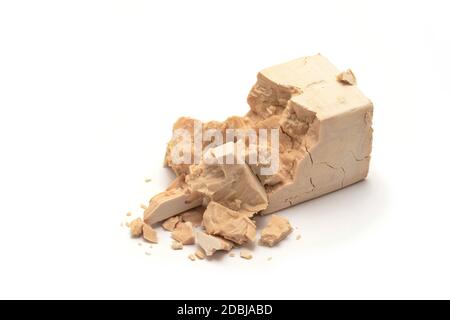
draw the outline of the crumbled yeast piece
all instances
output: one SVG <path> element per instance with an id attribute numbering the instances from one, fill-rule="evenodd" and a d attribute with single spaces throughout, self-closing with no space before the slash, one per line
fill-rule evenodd
<path id="1" fill-rule="evenodd" d="M 127 212 L 126 216 L 130 217 L 132 214 L 132 212 Z"/>
<path id="2" fill-rule="evenodd" d="M 201 205 L 202 203 L 202 198 L 196 194 L 191 192 L 185 188 L 174 188 L 161 193 L 152 198 L 147 209 L 144 213 L 144 221 L 151 225 L 165 220 L 169 218 Z"/>
<path id="3" fill-rule="evenodd" d="M 351 69 L 347 69 L 347 70 L 342 72 L 337 75 L 337 80 L 345 84 L 352 85 L 356 85 L 357 83 L 356 78 L 354 74 Z"/>
<path id="4" fill-rule="evenodd" d="M 262 230 L 261 235 L 260 244 L 267 246 L 272 247 L 277 244 L 288 236 L 292 232 L 292 228 L 288 220 L 284 218 L 277 215 L 273 214 L 270 219 L 268 225 Z"/>
<path id="5" fill-rule="evenodd" d="M 187 257 L 192 261 L 195 261 L 196 259 L 196 258 L 195 254 L 191 254 Z"/>
<path id="6" fill-rule="evenodd" d="M 243 213 L 229 209 L 218 203 L 211 201 L 208 205 L 203 217 L 203 224 L 208 234 L 214 235 L 218 235 L 237 244 L 241 245 L 249 241 L 254 241 L 256 236 L 256 225 Z"/>
<path id="7" fill-rule="evenodd" d="M 179 216 L 175 216 L 165 220 L 165 221 L 162 225 L 162 227 L 166 230 L 171 232 L 174 231 L 177 225 L 180 221 L 180 217 Z"/>
<path id="8" fill-rule="evenodd" d="M 142 235 L 143 229 L 144 224 L 141 218 L 137 218 L 129 223 L 129 226 L 132 238 L 133 237 L 138 237 Z"/>
<path id="9" fill-rule="evenodd" d="M 204 198 L 206 202 L 213 201 L 233 210 L 243 212 L 250 216 L 267 208 L 268 204 L 267 196 L 263 186 L 246 163 L 239 164 L 239 160 L 235 148 L 237 147 L 235 143 L 231 142 L 218 147 L 208 150 L 208 159 L 197 165 L 190 166 L 190 174 L 186 176 L 186 181 L 191 191 L 200 193 Z M 225 164 L 228 157 L 234 157 L 234 164 Z"/>
<path id="10" fill-rule="evenodd" d="M 240 257 L 247 260 L 251 260 L 253 257 L 250 251 L 246 250 L 242 250 L 240 253 Z"/>
<path id="11" fill-rule="evenodd" d="M 203 206 L 199 206 L 199 207 L 189 210 L 181 214 L 180 217 L 183 222 L 191 222 L 194 227 L 198 227 L 198 226 L 202 225 L 203 215 L 205 211 L 205 209 Z"/>
<path id="12" fill-rule="evenodd" d="M 198 259 L 203 260 L 207 257 L 206 256 L 205 252 L 201 249 L 200 249 L 198 250 L 197 250 L 195 254 Z"/>
<path id="13" fill-rule="evenodd" d="M 230 253 L 229 256 L 229 257 L 233 257 L 231 258 L 235 257 L 235 254 L 234 253 Z"/>
<path id="14" fill-rule="evenodd" d="M 207 256 L 211 256 L 217 251 L 230 251 L 233 247 L 232 243 L 219 237 L 214 236 L 206 234 L 206 233 L 200 231 L 196 233 L 196 239 L 197 243 L 204 251 Z"/>
<path id="15" fill-rule="evenodd" d="M 154 243 L 158 243 L 158 240 L 156 231 L 149 225 L 144 223 L 143 226 L 143 238 L 149 242 Z"/>
<path id="16" fill-rule="evenodd" d="M 177 241 L 173 241 L 171 247 L 174 250 L 182 250 L 183 248 L 183 244 Z"/>
<path id="17" fill-rule="evenodd" d="M 172 233 L 172 238 L 177 241 L 183 244 L 184 245 L 191 245 L 195 244 L 195 235 L 193 227 L 191 223 L 189 222 L 182 222 L 178 223 L 175 229 Z"/>

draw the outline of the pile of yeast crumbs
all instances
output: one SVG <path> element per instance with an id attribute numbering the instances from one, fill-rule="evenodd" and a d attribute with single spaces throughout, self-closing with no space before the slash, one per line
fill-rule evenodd
<path id="1" fill-rule="evenodd" d="M 248 161 L 250 154 L 245 154 L 245 163 L 223 164 L 226 157 L 236 157 L 238 144 L 243 143 L 248 145 L 249 141 L 234 141 L 209 149 L 207 162 L 203 157 L 197 164 L 175 164 L 170 157 L 180 138 L 174 136 L 168 144 L 165 163 L 178 176 L 165 191 L 153 197 L 144 209 L 144 217 L 133 220 L 128 226 L 133 237 L 142 237 L 150 243 L 158 243 L 157 234 L 153 227 L 159 224 L 167 231 L 171 233 L 173 250 L 182 250 L 184 246 L 197 246 L 188 257 L 192 260 L 202 260 L 212 256 L 218 251 L 230 252 L 234 247 L 241 247 L 255 241 L 264 246 L 273 247 L 294 231 L 288 220 L 272 213 L 343 188 L 366 178 L 368 173 L 372 146 L 372 127 L 373 105 L 356 86 L 356 78 L 351 70 L 340 72 L 325 58 L 319 54 L 271 67 L 260 72 L 248 98 L 250 110 L 245 117 L 232 116 L 223 122 L 212 121 L 200 124 L 200 132 L 215 128 L 224 136 L 227 129 L 240 129 L 244 130 L 275 129 L 279 130 L 279 169 L 272 175 L 261 174 L 261 170 L 267 167 L 267 162 L 253 164 Z M 174 124 L 174 130 L 185 129 L 194 137 L 196 120 L 189 118 L 181 118 Z M 272 214 L 258 238 L 255 220 L 256 215 Z M 253 259 L 250 251 L 242 249 L 239 255 L 244 259 Z M 190 147 L 194 149 L 200 147 L 192 139 Z"/>

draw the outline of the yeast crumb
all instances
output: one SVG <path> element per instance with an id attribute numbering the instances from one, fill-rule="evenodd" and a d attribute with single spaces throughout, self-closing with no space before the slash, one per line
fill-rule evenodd
<path id="1" fill-rule="evenodd" d="M 158 240 L 156 231 L 149 225 L 144 223 L 143 228 L 143 236 L 146 241 L 153 243 L 158 243 Z"/>
<path id="2" fill-rule="evenodd" d="M 266 246 L 273 247 L 281 241 L 285 239 L 292 231 L 292 227 L 287 219 L 277 215 L 273 214 L 270 219 L 268 224 L 261 232 L 260 244 Z"/>
<path id="3" fill-rule="evenodd" d="M 177 224 L 177 225 L 171 236 L 175 240 L 183 244 L 184 245 L 191 245 L 195 244 L 195 236 L 193 227 L 191 223 L 190 222 L 186 222 L 186 223 L 181 222 Z"/>
<path id="4" fill-rule="evenodd" d="M 342 83 L 344 84 L 351 85 L 356 85 L 357 83 L 356 78 L 354 74 L 351 69 L 347 69 L 347 70 L 342 72 L 337 75 L 337 80 Z"/>
<path id="5" fill-rule="evenodd" d="M 144 224 L 141 218 L 138 218 L 134 220 L 129 224 L 131 235 L 133 237 L 138 237 L 142 235 L 143 231 L 143 226 Z"/>
<path id="6" fill-rule="evenodd" d="M 191 261 L 195 261 L 196 260 L 196 256 L 193 254 L 189 255 L 188 257 Z"/>
<path id="7" fill-rule="evenodd" d="M 250 251 L 246 250 L 242 250 L 240 253 L 240 257 L 247 260 L 251 260 L 253 257 Z"/>
<path id="8" fill-rule="evenodd" d="M 183 244 L 177 241 L 173 241 L 171 247 L 174 250 L 182 250 L 183 248 Z"/>
<path id="9" fill-rule="evenodd" d="M 205 252 L 201 249 L 200 249 L 196 251 L 195 255 L 198 259 L 203 260 L 207 257 L 206 256 Z"/>
<path id="10" fill-rule="evenodd" d="M 164 221 L 162 224 L 163 229 L 164 229 L 167 231 L 173 232 L 175 229 L 177 225 L 180 221 L 180 217 L 178 216 L 174 216 Z"/>

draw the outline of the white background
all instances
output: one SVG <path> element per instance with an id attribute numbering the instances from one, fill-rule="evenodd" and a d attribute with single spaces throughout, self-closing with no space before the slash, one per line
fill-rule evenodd
<path id="1" fill-rule="evenodd" d="M 138 1 L 15 1 L 0 1 L 0 298 L 136 298 L 161 299 L 212 298 L 289 299 L 312 298 L 450 298 L 450 238 L 448 126 L 450 114 L 449 95 L 449 29 L 447 1 Z M 161 243 L 150 249 L 147 244 L 139 246 L 120 225 L 129 209 L 140 215 L 139 205 L 166 186 L 173 176 L 161 163 L 173 123 L 181 114 L 209 121 L 247 112 L 246 97 L 260 69 L 319 51 L 341 69 L 351 67 L 358 77 L 360 89 L 375 103 L 373 160 L 368 181 L 282 212 L 299 230 L 276 249 L 255 248 L 253 261 L 224 257 L 210 261 L 189 261 L 186 256 L 195 249 L 172 252 L 168 235 L 160 231 Z M 300 231 L 302 240 L 294 240 Z"/>

